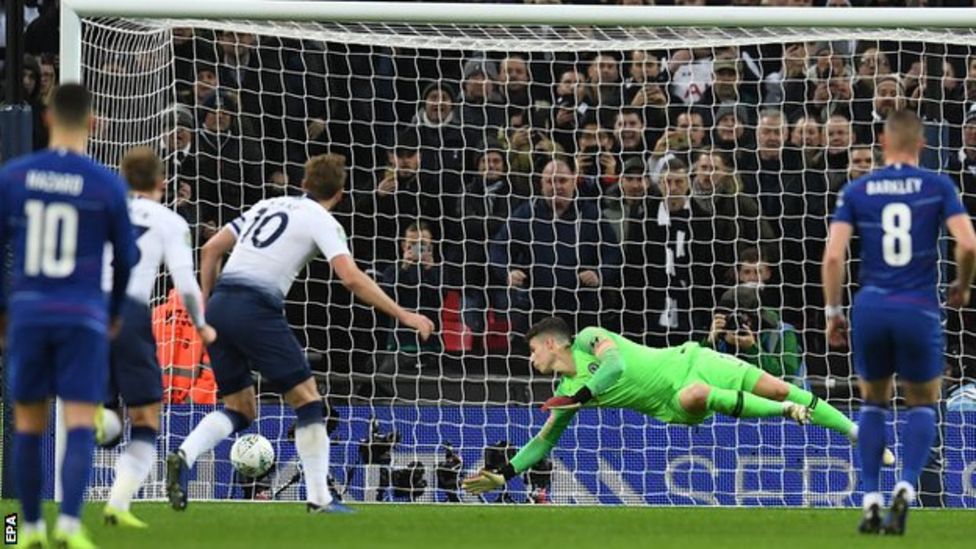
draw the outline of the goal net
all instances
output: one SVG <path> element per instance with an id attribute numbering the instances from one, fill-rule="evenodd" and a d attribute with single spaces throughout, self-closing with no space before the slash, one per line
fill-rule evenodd
<path id="1" fill-rule="evenodd" d="M 265 197 L 299 193 L 304 161 L 329 151 L 345 155 L 349 169 L 346 198 L 334 213 L 346 229 L 356 261 L 401 303 L 435 319 L 439 335 L 425 344 L 349 296 L 320 259 L 312 263 L 288 295 L 286 315 L 303 345 L 336 424 L 332 434 L 332 474 L 337 490 L 355 501 L 477 501 L 459 493 L 456 480 L 524 445 L 546 420 L 537 406 L 553 393 L 553 378 L 532 371 L 522 334 L 537 319 L 556 314 L 576 329 L 596 324 L 656 347 L 694 341 L 754 362 L 775 375 L 809 389 L 855 418 L 860 404 L 848 352 L 826 347 L 819 264 L 837 191 L 849 180 L 879 165 L 878 126 L 891 111 L 908 106 L 924 114 L 928 143 L 922 162 L 957 179 L 969 209 L 976 208 L 976 63 L 973 31 L 946 29 L 612 26 L 399 23 L 394 12 L 386 23 L 165 18 L 81 17 L 81 77 L 93 91 L 98 120 L 90 150 L 110 166 L 136 144 L 156 147 L 169 167 L 167 202 L 191 222 L 197 246 L 254 202 Z M 669 426 L 630 411 L 582 411 L 546 462 L 488 501 L 583 503 L 852 506 L 860 502 L 857 459 L 845 437 L 818 427 L 801 428 L 778 420 L 710 420 L 697 427 Z M 921 483 L 922 504 L 976 507 L 976 412 L 971 311 L 946 312 L 946 402 L 940 413 L 940 438 Z M 295 416 L 267 383 L 260 379 L 259 419 L 251 429 L 269 438 L 278 453 L 275 470 L 255 482 L 235 476 L 228 459 L 231 440 L 197 462 L 191 499 L 303 499 L 291 428 Z M 215 405 L 207 358 L 190 338 L 162 277 L 154 304 L 167 395 L 158 455 L 174 450 L 197 421 Z M 99 451 L 90 497 L 106 498 L 117 450 Z M 139 497 L 163 497 L 162 461 Z M 901 405 L 895 405 L 889 440 L 900 456 Z M 941 255 L 945 282 L 952 277 L 950 241 Z M 725 315 L 726 330 L 712 330 L 716 313 Z M 883 485 L 893 485 L 894 471 L 884 470 Z"/>

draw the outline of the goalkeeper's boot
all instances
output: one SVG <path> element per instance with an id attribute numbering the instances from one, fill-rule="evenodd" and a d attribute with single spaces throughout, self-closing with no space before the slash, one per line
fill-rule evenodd
<path id="1" fill-rule="evenodd" d="M 784 411 L 784 417 L 790 418 L 796 421 L 800 425 L 808 425 L 811 420 L 811 412 L 809 408 L 792 402 L 787 402 L 788 405 Z"/>
<path id="2" fill-rule="evenodd" d="M 907 516 L 911 501 L 909 491 L 910 487 L 896 485 L 890 508 L 882 524 L 882 530 L 885 535 L 904 535 L 906 527 Z"/>
<path id="3" fill-rule="evenodd" d="M 188 494 L 189 468 L 186 462 L 184 454 L 182 450 L 177 450 L 167 455 L 166 466 L 167 473 L 166 484 L 167 497 L 173 510 L 182 511 L 186 509 L 188 502 Z"/>
<path id="4" fill-rule="evenodd" d="M 337 501 L 333 501 L 327 505 L 319 505 L 308 502 L 306 506 L 307 512 L 311 514 L 351 514 L 355 513 L 355 510 Z"/>
<path id="5" fill-rule="evenodd" d="M 49 547 L 46 533 L 43 529 L 36 531 L 32 531 L 29 533 L 20 535 L 17 544 L 13 547 L 23 549 L 45 549 Z"/>
<path id="6" fill-rule="evenodd" d="M 882 523 L 881 510 L 881 505 L 877 503 L 873 503 L 864 508 L 862 518 L 858 529 L 861 534 L 878 534 L 880 531 Z"/>
<path id="7" fill-rule="evenodd" d="M 103 512 L 103 516 L 104 524 L 111 526 L 116 526 L 137 529 L 144 529 L 148 528 L 148 524 L 139 519 L 130 511 L 125 511 L 106 505 Z"/>
<path id="8" fill-rule="evenodd" d="M 97 547 L 89 538 L 83 528 L 72 534 L 68 534 L 62 531 L 56 530 L 53 535 L 54 542 L 53 547 L 56 549 L 96 549 Z"/>

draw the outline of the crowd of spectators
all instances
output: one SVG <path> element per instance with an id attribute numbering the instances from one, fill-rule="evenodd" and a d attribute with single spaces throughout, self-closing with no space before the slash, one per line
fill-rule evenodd
<path id="1" fill-rule="evenodd" d="M 692 340 L 738 355 L 779 376 L 849 375 L 848 360 L 824 346 L 819 264 L 837 191 L 847 182 L 879 166 L 879 125 L 897 108 L 919 109 L 942 145 L 926 153 L 926 164 L 956 177 L 971 213 L 976 211 L 976 54 L 963 46 L 848 40 L 654 50 L 507 53 L 358 45 L 182 27 L 173 31 L 175 102 L 168 116 L 171 131 L 157 144 L 169 162 L 171 204 L 191 223 L 200 242 L 262 197 L 298 193 L 305 159 L 326 151 L 345 154 L 350 166 L 350 192 L 335 213 L 348 232 L 355 257 L 395 298 L 434 317 L 444 338 L 424 347 L 384 319 L 339 299 L 322 266 L 314 267 L 301 300 L 335 303 L 323 312 L 297 312 L 296 325 L 321 324 L 331 329 L 308 333 L 310 347 L 329 349 L 351 336 L 356 347 L 392 352 L 520 354 L 519 337 L 536 318 L 556 313 L 578 328 L 595 323 L 657 347 Z M 43 111 L 58 74 L 56 1 L 34 7 L 22 82 L 35 115 L 35 147 L 45 145 Z M 763 5 L 812 6 L 814 1 L 762 1 Z M 760 5 L 758 0 L 710 1 L 706 4 Z M 474 338 L 447 338 L 451 330 L 474 334 Z M 702 5 L 705 1 L 677 0 L 674 5 Z M 653 1 L 623 0 L 603 3 L 649 4 Z M 828 6 L 848 6 L 847 0 L 829 0 Z M 950 329 L 959 330 L 960 319 L 949 318 Z"/>

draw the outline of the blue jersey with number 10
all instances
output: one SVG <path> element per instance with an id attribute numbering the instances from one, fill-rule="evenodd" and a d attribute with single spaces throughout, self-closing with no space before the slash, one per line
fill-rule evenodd
<path id="1" fill-rule="evenodd" d="M 0 295 L 0 305 L 6 305 L 12 324 L 49 326 L 82 325 L 104 331 L 109 314 L 117 313 L 123 297 L 135 249 L 132 230 L 127 209 L 126 186 L 118 175 L 87 157 L 62 149 L 49 149 L 10 162 L 0 170 L 0 245 L 12 251 L 12 262 L 9 268 L 9 296 Z M 113 244 L 116 287 L 121 282 L 121 290 L 113 288 L 111 303 L 107 303 L 102 286 L 103 257 L 107 243 Z"/>
<path id="2" fill-rule="evenodd" d="M 844 188 L 838 200 L 834 221 L 852 224 L 860 236 L 861 259 L 860 280 L 862 291 L 869 290 L 881 300 L 893 304 L 938 307 L 937 287 L 939 279 L 938 261 L 939 239 L 945 219 L 966 212 L 953 182 L 946 177 L 918 167 L 894 164 L 853 181 Z"/>

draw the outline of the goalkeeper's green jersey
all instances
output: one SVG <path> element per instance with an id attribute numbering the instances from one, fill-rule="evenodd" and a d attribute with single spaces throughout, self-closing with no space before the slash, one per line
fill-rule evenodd
<path id="1" fill-rule="evenodd" d="M 701 382 L 711 386 L 740 390 L 747 385 L 746 379 L 755 380 L 761 371 L 729 355 L 724 355 L 691 342 L 675 347 L 656 349 L 637 344 L 616 333 L 597 327 L 588 327 L 577 335 L 571 348 L 576 370 L 576 376 L 563 375 L 556 392 L 556 396 L 573 396 L 586 385 L 594 396 L 586 403 L 585 407 L 625 408 L 645 414 L 667 423 L 696 424 L 711 416 L 710 410 L 700 414 L 692 414 L 682 409 L 679 400 L 681 390 L 692 383 Z M 558 441 L 576 413 L 574 409 L 553 410 L 543 429 L 510 461 L 516 472 L 523 472 L 545 457 Z M 606 353 L 613 360 L 602 360 L 596 356 L 606 340 L 612 341 L 616 349 L 616 353 Z M 611 368 L 612 375 L 596 376 L 602 368 Z M 606 386 L 607 379 L 614 380 Z"/>
<path id="2" fill-rule="evenodd" d="M 614 343 L 620 358 L 624 365 L 620 376 L 615 383 L 589 401 L 586 405 L 613 408 L 626 408 L 659 418 L 676 391 L 683 385 L 689 373 L 691 359 L 699 346 L 693 343 L 671 348 L 656 349 L 635 343 L 611 331 L 595 327 L 587 327 L 574 338 L 572 349 L 576 372 L 574 377 L 563 375 L 555 394 L 561 396 L 572 396 L 591 381 L 601 366 L 601 362 L 595 355 L 595 349 L 602 339 L 608 339 Z"/>

